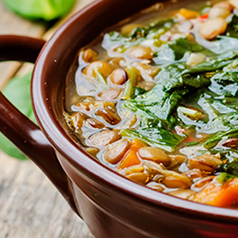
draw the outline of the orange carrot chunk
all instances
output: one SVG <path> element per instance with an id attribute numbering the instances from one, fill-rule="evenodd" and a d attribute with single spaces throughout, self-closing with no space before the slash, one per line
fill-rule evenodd
<path id="1" fill-rule="evenodd" d="M 194 196 L 192 200 L 198 202 L 220 207 L 230 207 L 237 206 L 238 204 L 238 178 L 235 178 L 231 179 L 227 182 L 221 185 L 220 183 L 216 182 L 208 184 L 205 188 Z"/>
<path id="2" fill-rule="evenodd" d="M 124 156 L 121 162 L 118 167 L 118 169 L 123 169 L 134 165 L 138 165 L 142 162 L 141 161 L 138 156 L 137 153 L 140 148 L 146 146 L 143 142 L 136 138 L 132 141 L 132 143 L 130 148 Z"/>

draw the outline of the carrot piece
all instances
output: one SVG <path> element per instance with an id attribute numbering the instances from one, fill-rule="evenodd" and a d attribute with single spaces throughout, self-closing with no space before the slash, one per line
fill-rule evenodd
<path id="1" fill-rule="evenodd" d="M 140 148 L 145 146 L 145 144 L 141 141 L 139 139 L 135 138 L 132 142 L 130 149 L 127 152 L 124 156 L 120 163 L 118 167 L 118 169 L 123 169 L 134 165 L 138 165 L 142 162 L 141 161 L 138 156 L 137 153 Z"/>
<path id="2" fill-rule="evenodd" d="M 141 147 L 145 147 L 146 146 L 145 143 L 140 140 L 136 138 L 132 141 L 131 149 L 139 150 Z"/>
<path id="3" fill-rule="evenodd" d="M 234 205 L 238 203 L 238 178 L 234 178 L 229 180 L 229 181 L 222 185 L 219 183 L 211 183 L 206 186 L 203 190 L 195 195 L 192 200 L 198 202 L 220 207 L 232 207 L 232 205 Z"/>

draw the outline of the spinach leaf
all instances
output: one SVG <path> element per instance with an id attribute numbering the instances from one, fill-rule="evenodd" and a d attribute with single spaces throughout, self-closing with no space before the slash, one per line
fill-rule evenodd
<path id="1" fill-rule="evenodd" d="M 117 51 L 122 52 L 133 46 L 139 45 L 143 40 L 144 42 L 147 38 L 148 39 L 155 41 L 160 35 L 164 33 L 170 28 L 171 28 L 174 23 L 174 19 L 172 18 L 169 18 L 165 19 L 161 19 L 155 22 L 153 22 L 148 25 L 144 27 L 137 27 L 128 35 L 123 35 L 116 31 L 113 31 L 106 34 L 104 36 L 102 44 L 103 48 L 107 49 L 111 49 L 112 48 Z"/>
<path id="2" fill-rule="evenodd" d="M 238 176 L 238 150 L 233 148 L 226 148 L 222 147 L 224 148 L 219 148 L 210 150 L 213 154 L 218 153 L 220 154 L 223 161 L 225 161 L 225 163 L 220 164 L 218 167 L 216 171 L 219 172 L 223 172 L 219 175 L 218 176 L 219 180 L 221 180 L 220 182 L 227 180 L 228 180 L 234 176 Z"/>
<path id="3" fill-rule="evenodd" d="M 233 161 L 229 162 L 219 165 L 218 169 L 216 170 L 219 172 L 226 172 L 228 174 L 238 176 L 238 158 L 234 158 Z"/>
<path id="4" fill-rule="evenodd" d="M 229 130 L 228 131 L 218 132 L 214 135 L 212 136 L 203 144 L 206 149 L 209 149 L 217 145 L 221 140 L 229 138 L 236 137 L 238 136 L 238 124 L 236 127 Z"/>
<path id="5" fill-rule="evenodd" d="M 156 64 L 161 65 L 171 64 L 177 62 L 175 61 L 183 62 L 187 60 L 189 53 L 194 52 L 199 52 L 205 54 L 205 55 L 214 56 L 214 53 L 202 46 L 195 42 L 190 41 L 185 38 L 180 38 L 176 40 L 168 43 L 161 46 L 159 50 L 155 55 L 153 59 Z"/>
<path id="6" fill-rule="evenodd" d="M 225 53 L 211 58 L 206 61 L 195 66 L 187 70 L 187 73 L 197 73 L 208 72 L 223 68 L 224 67 L 233 62 L 233 60 L 238 58 L 238 50 L 233 50 L 235 51 L 229 51 Z"/>
<path id="7" fill-rule="evenodd" d="M 143 88 L 139 87 L 135 87 L 134 95 L 135 97 L 139 95 L 143 94 L 147 91 Z"/>
<path id="8" fill-rule="evenodd" d="M 62 16 L 64 15 L 71 9 L 74 4 L 75 0 L 4 0 L 5 5 L 11 10 L 15 12 L 21 16 L 31 19 L 43 19 L 47 21 L 49 21 Z"/>
<path id="9" fill-rule="evenodd" d="M 227 104 L 223 103 L 224 99 L 219 99 L 209 98 L 211 99 L 206 99 L 206 102 L 210 104 L 210 105 L 213 109 L 214 110 L 215 110 L 216 115 L 226 114 L 228 113 L 237 112 L 237 110 L 238 108 L 236 108 L 232 105 L 225 105 Z"/>
<path id="10" fill-rule="evenodd" d="M 232 58 L 238 57 L 236 52 L 229 52 L 222 56 L 214 57 L 213 60 L 207 61 L 198 65 L 191 69 L 187 69 L 185 64 L 181 63 L 173 64 L 163 67 L 160 72 L 156 75 L 155 80 L 157 84 L 152 90 L 142 95 L 136 97 L 125 102 L 125 106 L 143 117 L 154 118 L 158 118 L 166 120 L 168 119 L 172 111 L 186 94 L 191 93 L 195 89 L 210 85 L 210 79 L 214 73 L 205 74 L 210 71 L 218 69 L 230 63 Z"/>
<path id="11" fill-rule="evenodd" d="M 206 127 L 204 127 L 204 131 L 209 134 L 210 133 L 212 134 L 208 140 L 203 144 L 206 149 L 210 149 L 216 146 L 221 140 L 233 137 L 237 137 L 238 135 L 238 113 L 236 112 L 231 112 L 233 113 L 224 114 L 215 118 L 211 121 L 208 123 Z"/>
<path id="12" fill-rule="evenodd" d="M 126 101 L 124 105 L 126 107 L 140 115 L 142 117 L 151 118 L 155 118 L 153 119 L 159 118 L 165 120 L 167 120 L 174 107 L 176 106 L 181 99 L 181 95 L 176 91 L 169 93 L 165 91 L 163 85 L 159 84 L 157 84 L 153 89 L 148 92 Z M 187 91 L 186 88 L 185 91 Z"/>
<path id="13" fill-rule="evenodd" d="M 209 90 L 221 96 L 237 96 L 238 92 L 238 61 L 236 60 L 235 59 L 232 63 L 227 66 L 223 68 L 222 72 L 219 72 L 212 77 L 211 80 L 211 85 L 209 86 Z"/>
<path id="14" fill-rule="evenodd" d="M 233 37 L 238 38 L 238 17 L 235 15 L 234 14 L 230 22 L 228 23 L 227 28 L 225 34 L 230 37 Z"/>
<path id="15" fill-rule="evenodd" d="M 163 18 L 149 24 L 143 27 L 138 27 L 134 28 L 130 34 L 129 33 L 129 37 L 132 41 L 133 40 L 143 37 L 146 37 L 151 31 L 156 32 L 159 30 L 163 29 L 164 31 L 170 29 L 174 23 L 174 19 L 172 18 Z"/>
<path id="16" fill-rule="evenodd" d="M 3 90 L 3 94 L 24 114 L 30 119 L 34 122 L 36 123 L 36 119 L 35 119 L 31 103 L 30 91 L 31 73 L 19 78 L 18 77 L 14 78 L 11 80 L 9 82 Z M 7 154 L 18 159 L 26 159 L 25 155 L 22 154 L 4 135 L 0 133 L 0 149 L 6 153 Z"/>
<path id="17" fill-rule="evenodd" d="M 172 152 L 175 147 L 187 137 L 183 137 L 179 135 L 173 133 L 169 131 L 170 130 L 165 128 L 169 126 L 167 122 L 159 119 L 147 119 L 142 121 L 140 126 L 139 128 L 135 130 L 127 129 L 121 130 L 120 134 L 127 137 L 140 139 L 148 144 L 152 146 L 161 148 L 167 151 Z"/>

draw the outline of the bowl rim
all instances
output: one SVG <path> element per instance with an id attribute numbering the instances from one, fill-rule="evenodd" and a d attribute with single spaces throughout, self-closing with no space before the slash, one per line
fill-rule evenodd
<path id="1" fill-rule="evenodd" d="M 100 182 L 102 182 L 123 193 L 137 198 L 144 202 L 157 206 L 167 208 L 188 214 L 194 214 L 210 220 L 228 221 L 226 222 L 237 224 L 238 220 L 238 214 L 235 209 L 223 208 L 198 203 L 175 197 L 174 196 L 158 192 L 129 180 L 124 177 L 93 158 L 75 143 L 60 125 L 49 104 L 48 96 L 45 96 L 49 92 L 45 92 L 45 85 L 47 85 L 47 80 L 43 77 L 43 73 L 47 67 L 47 63 L 48 53 L 53 45 L 63 37 L 66 29 L 70 27 L 73 23 L 86 13 L 92 11 L 92 8 L 100 4 L 107 4 L 109 0 L 97 0 L 90 4 L 83 9 L 72 16 L 62 25 L 58 29 L 51 38 L 44 46 L 37 59 L 33 73 L 32 87 L 31 91 L 32 95 L 33 108 L 38 122 L 43 132 L 53 147 L 75 166 L 79 167 L 93 175 L 94 179 Z"/>

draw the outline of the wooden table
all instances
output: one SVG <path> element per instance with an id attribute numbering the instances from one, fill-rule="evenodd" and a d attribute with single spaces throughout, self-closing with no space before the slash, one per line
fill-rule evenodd
<path id="1" fill-rule="evenodd" d="M 88 229 L 85 223 L 72 212 L 68 205 L 52 184 L 36 166 L 30 161 L 20 161 L 10 157 L 0 151 L 0 238 L 87 238 L 91 237 Z M 45 26 L 39 23 L 32 22 L 21 18 L 10 12 L 4 6 L 0 0 L 0 34 L 15 34 L 26 35 L 35 37 L 48 39 L 55 29 L 54 28 L 47 32 Z M 16 62 L 0 63 L 0 89 L 13 76 L 17 74 L 24 74 L 29 71 L 29 65 L 22 65 Z M 78 0 L 72 12 L 74 12 L 95 0 Z M 57 25 L 61 24 L 60 21 Z"/>

